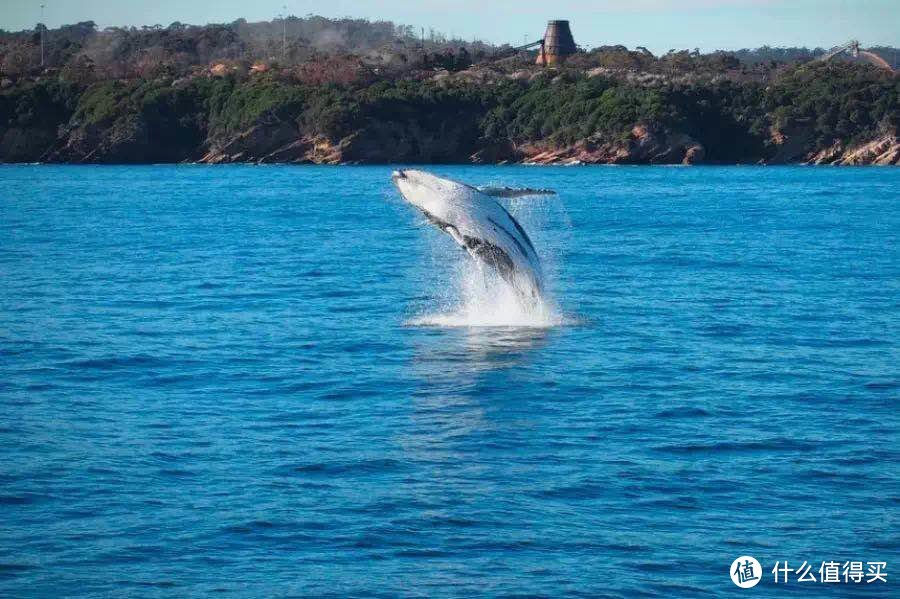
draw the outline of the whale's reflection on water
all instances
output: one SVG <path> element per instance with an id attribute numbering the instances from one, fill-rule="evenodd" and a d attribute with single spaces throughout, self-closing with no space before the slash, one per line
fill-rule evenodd
<path id="1" fill-rule="evenodd" d="M 518 327 L 453 327 L 449 328 L 409 327 L 414 339 L 410 367 L 407 372 L 410 379 L 409 410 L 408 417 L 414 426 L 404 428 L 395 439 L 408 459 L 430 464 L 430 481 L 439 481 L 435 487 L 423 485 L 423 495 L 458 493 L 455 481 L 476 471 L 486 473 L 492 466 L 472 457 L 473 452 L 481 452 L 486 444 L 495 443 L 497 438 L 508 439 L 519 436 L 524 416 L 515 408 L 503 408 L 510 403 L 517 405 L 527 394 L 524 386 L 516 383 L 546 348 L 553 329 Z M 490 483 L 479 487 L 468 487 L 465 491 L 475 498 L 491 494 Z M 526 396 L 522 407 L 529 403 Z"/>
<path id="2" fill-rule="evenodd" d="M 485 371 L 509 368 L 517 365 L 528 358 L 535 350 L 544 346 L 552 329 L 535 327 L 457 327 L 441 329 L 420 329 L 426 333 L 417 345 L 415 361 L 416 370 L 420 373 L 439 378 L 449 377 L 458 378 L 466 372 L 473 374 Z"/>

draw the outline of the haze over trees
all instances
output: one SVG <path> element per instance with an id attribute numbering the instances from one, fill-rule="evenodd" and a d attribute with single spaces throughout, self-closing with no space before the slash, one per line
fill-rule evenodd
<path id="1" fill-rule="evenodd" d="M 449 39 L 432 30 L 423 38 L 410 27 L 386 21 L 373 22 L 360 19 L 328 19 L 316 16 L 301 18 L 290 16 L 283 20 L 249 23 L 242 18 L 229 24 L 189 25 L 176 22 L 166 26 L 114 27 L 98 30 L 93 20 L 44 31 L 45 67 L 68 70 L 71 77 L 78 74 L 95 80 L 144 76 L 165 72 L 176 75 L 187 74 L 193 67 L 205 67 L 214 62 L 231 61 L 246 63 L 265 61 L 291 66 L 328 57 L 352 54 L 372 65 L 410 62 L 428 53 L 464 50 L 483 57 L 491 47 L 484 43 Z M 34 30 L 15 32 L 0 31 L 0 72 L 7 77 L 25 76 L 41 67 L 40 44 L 42 25 L 38 24 Z"/>

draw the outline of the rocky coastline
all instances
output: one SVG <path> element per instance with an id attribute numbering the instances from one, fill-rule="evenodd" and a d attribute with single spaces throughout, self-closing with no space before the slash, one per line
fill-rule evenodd
<path id="1" fill-rule="evenodd" d="M 413 163 L 566 165 L 698 165 L 723 163 L 709 158 L 703 144 L 684 133 L 636 124 L 625 139 L 613 141 L 591 138 L 562 146 L 538 142 L 517 145 L 512 143 L 479 144 L 474 147 L 424 131 L 397 131 L 387 127 L 373 127 L 335 140 L 321 135 L 305 135 L 288 121 L 256 124 L 227 138 L 205 140 L 193 150 L 156 146 L 151 132 L 140 121 L 131 121 L 114 129 L 78 128 L 55 135 L 53 131 L 37 128 L 10 128 L 0 132 L 0 163 L 125 164 L 155 163 L 248 164 L 312 164 L 323 165 Z M 802 150 L 802 131 L 789 136 L 776 136 L 774 154 L 747 160 L 744 164 L 791 164 L 853 166 L 874 165 L 900 165 L 900 139 L 894 131 L 857 145 L 848 145 L 838 141 L 824 149 L 813 152 Z"/>

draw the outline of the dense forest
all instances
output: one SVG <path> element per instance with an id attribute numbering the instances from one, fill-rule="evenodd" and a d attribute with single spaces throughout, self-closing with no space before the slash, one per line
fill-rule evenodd
<path id="1" fill-rule="evenodd" d="M 534 54 L 477 42 L 463 42 L 385 22 L 290 17 L 282 21 L 220 25 L 98 29 L 90 22 L 44 31 L 0 33 L 0 161 L 121 162 L 504 162 L 723 163 L 750 162 L 897 163 L 900 81 L 893 72 L 856 60 L 814 60 L 823 50 L 765 48 L 732 52 L 671 51 L 659 57 L 642 48 L 607 46 L 580 52 L 555 69 L 535 67 Z M 40 37 L 44 36 L 44 67 L 40 65 Z"/>

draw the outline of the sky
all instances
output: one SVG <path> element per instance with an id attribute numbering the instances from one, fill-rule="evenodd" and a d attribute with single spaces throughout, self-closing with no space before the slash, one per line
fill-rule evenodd
<path id="1" fill-rule="evenodd" d="M 155 24 L 229 22 L 242 17 L 250 21 L 268 20 L 281 13 L 297 15 L 317 14 L 334 18 L 346 16 L 382 20 L 428 28 L 459 37 L 516 45 L 541 38 L 548 19 L 569 19 L 577 44 L 587 48 L 603 45 L 622 44 L 629 47 L 644 46 L 658 54 L 673 49 L 727 50 L 765 45 L 782 46 L 832 47 L 857 38 L 864 47 L 879 45 L 900 46 L 900 0 L 563 0 L 530 2 L 521 0 L 272 0 L 52 0 L 45 0 L 44 22 L 50 27 L 93 19 L 100 27 Z M 0 0 L 0 28 L 8 30 L 29 29 L 41 20 L 41 0 Z"/>

